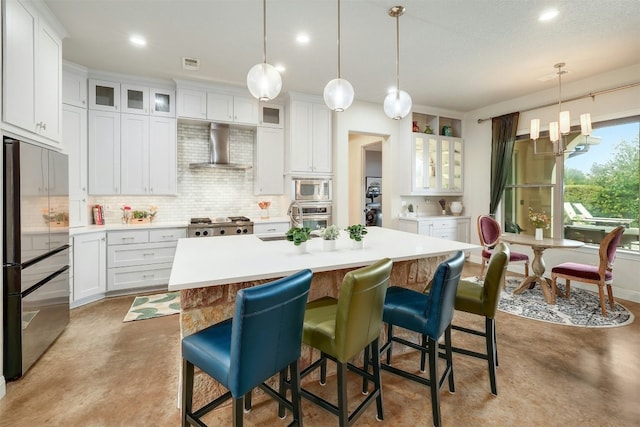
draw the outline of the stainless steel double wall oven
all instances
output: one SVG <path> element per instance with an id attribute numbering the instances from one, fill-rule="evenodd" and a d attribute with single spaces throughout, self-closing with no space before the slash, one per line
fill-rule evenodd
<path id="1" fill-rule="evenodd" d="M 291 207 L 291 216 L 298 219 L 302 218 L 303 225 L 313 230 L 326 227 L 333 224 L 332 215 L 332 178 L 328 177 L 292 177 L 292 198 L 294 202 Z"/>

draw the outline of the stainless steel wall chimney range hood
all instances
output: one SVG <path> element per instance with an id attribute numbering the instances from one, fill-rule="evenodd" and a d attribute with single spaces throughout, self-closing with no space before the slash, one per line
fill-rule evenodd
<path id="1" fill-rule="evenodd" d="M 211 123 L 210 128 L 210 136 L 209 140 L 210 154 L 209 162 L 203 163 L 194 163 L 190 164 L 190 168 L 194 169 L 203 168 L 214 168 L 231 169 L 244 170 L 252 168 L 252 165 L 230 163 L 230 128 L 228 124 Z"/>

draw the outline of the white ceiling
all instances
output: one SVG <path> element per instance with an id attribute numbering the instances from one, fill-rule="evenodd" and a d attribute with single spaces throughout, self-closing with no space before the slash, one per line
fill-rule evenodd
<path id="1" fill-rule="evenodd" d="M 562 82 L 569 82 L 623 67 L 640 63 L 640 0 L 357 0 L 342 0 L 342 77 L 352 82 L 358 100 L 382 103 L 388 89 L 395 84 L 396 26 L 387 9 L 399 3 L 407 8 L 400 20 L 400 86 L 411 95 L 414 105 L 431 106 L 463 112 L 557 86 L 557 80 L 539 81 L 539 77 L 553 75 L 555 62 L 566 62 L 569 73 Z M 262 0 L 44 0 L 70 34 L 63 44 L 63 58 L 94 69 L 165 79 L 182 78 L 246 86 L 246 73 L 253 65 L 262 61 Z M 287 68 L 283 75 L 283 90 L 321 95 L 325 84 L 337 76 L 337 0 L 267 0 L 267 62 L 284 64 Z M 556 7 L 561 13 L 553 22 L 539 23 L 536 17 L 548 7 Z M 197 72 L 181 70 L 182 56 L 200 58 L 201 68 Z M 132 33 L 142 34 L 148 41 L 147 47 L 138 49 L 127 42 Z M 312 40 L 305 48 L 296 44 L 295 37 L 300 30 L 308 33 Z"/>

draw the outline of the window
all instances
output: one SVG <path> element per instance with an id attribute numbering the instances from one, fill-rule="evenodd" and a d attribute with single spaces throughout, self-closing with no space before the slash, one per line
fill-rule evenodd
<path id="1" fill-rule="evenodd" d="M 578 129 L 566 136 L 567 152 L 561 156 L 550 154 L 534 154 L 533 142 L 525 135 L 516 141 L 511 169 L 503 199 L 505 231 L 533 234 L 535 229 L 528 221 L 528 208 L 545 213 L 551 217 L 553 226 L 544 232 L 546 237 L 561 237 L 583 241 L 588 244 L 598 245 L 604 236 L 618 224 L 626 227 L 621 243 L 623 249 L 640 252 L 638 225 L 640 213 L 639 201 L 640 187 L 640 116 L 594 124 L 593 134 L 589 137 L 581 136 Z M 547 153 L 553 151 L 553 145 L 546 136 L 537 141 L 537 153 Z"/>

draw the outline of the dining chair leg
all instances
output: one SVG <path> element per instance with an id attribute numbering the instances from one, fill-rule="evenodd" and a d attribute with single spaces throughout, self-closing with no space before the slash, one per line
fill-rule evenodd
<path id="1" fill-rule="evenodd" d="M 571 280 L 567 279 L 565 281 L 565 297 L 568 298 L 570 297 L 570 281 Z"/>
<path id="2" fill-rule="evenodd" d="M 426 371 L 426 356 L 427 354 L 425 348 L 426 350 L 427 342 L 427 336 L 423 334 L 421 340 L 421 346 L 423 350 L 421 350 L 420 372 L 425 373 Z"/>
<path id="3" fill-rule="evenodd" d="M 364 350 L 363 363 L 363 369 L 365 372 L 369 372 L 369 365 L 371 354 L 372 349 L 371 351 L 372 344 L 367 345 Z M 363 377 L 362 394 L 367 396 L 368 392 L 368 381 L 367 377 Z M 375 370 L 375 365 L 374 368 Z"/>
<path id="4" fill-rule="evenodd" d="M 249 413 L 251 411 L 252 403 L 252 390 L 251 390 L 245 394 L 244 397 L 244 411 L 245 413 Z"/>
<path id="5" fill-rule="evenodd" d="M 392 343 L 393 335 L 393 325 L 389 324 L 387 324 L 387 340 L 388 346 L 386 354 L 386 364 L 391 364 L 392 353 L 393 341 Z"/>
<path id="6" fill-rule="evenodd" d="M 607 284 L 607 290 L 609 301 L 610 308 L 613 310 L 615 310 L 615 301 L 613 295 L 612 286 L 609 284 Z"/>
<path id="7" fill-rule="evenodd" d="M 323 352 L 322 354 L 321 352 L 320 374 L 320 379 L 319 383 L 323 386 L 326 385 L 326 379 L 327 363 L 327 359 Z"/>
<path id="8" fill-rule="evenodd" d="M 489 372 L 491 392 L 493 395 L 497 395 L 497 391 L 496 370 L 497 360 L 495 344 L 495 319 L 485 318 L 486 349 L 487 353 L 488 368 Z"/>
<path id="9" fill-rule="evenodd" d="M 279 372 L 279 386 L 278 390 L 281 395 L 286 398 L 286 392 L 285 381 L 289 380 L 290 382 L 293 380 L 288 378 L 288 372 L 289 368 L 288 367 Z M 283 404 L 279 401 L 278 408 L 278 415 L 280 419 L 284 419 L 286 416 L 285 408 Z M 245 398 L 245 405 L 246 403 L 246 396 Z"/>
<path id="10" fill-rule="evenodd" d="M 495 364 L 497 368 L 499 366 L 498 355 L 497 346 L 497 342 L 495 318 L 494 318 L 492 323 L 493 329 L 493 344 L 495 359 Z"/>
<path id="11" fill-rule="evenodd" d="M 182 380 L 182 410 L 181 414 L 182 422 L 182 426 L 184 427 L 188 425 L 187 414 L 191 414 L 192 410 L 193 391 L 194 373 L 194 365 L 187 360 L 183 359 Z"/>
<path id="12" fill-rule="evenodd" d="M 604 287 L 600 284 L 598 287 L 600 302 L 601 311 L 603 316 L 605 317 L 607 316 L 607 312 L 605 300 Z"/>
<path id="13" fill-rule="evenodd" d="M 438 366 L 438 341 L 430 338 L 428 340 L 429 366 L 430 390 L 431 397 L 432 413 L 434 426 L 440 427 L 441 423 L 440 408 L 439 385 Z"/>

